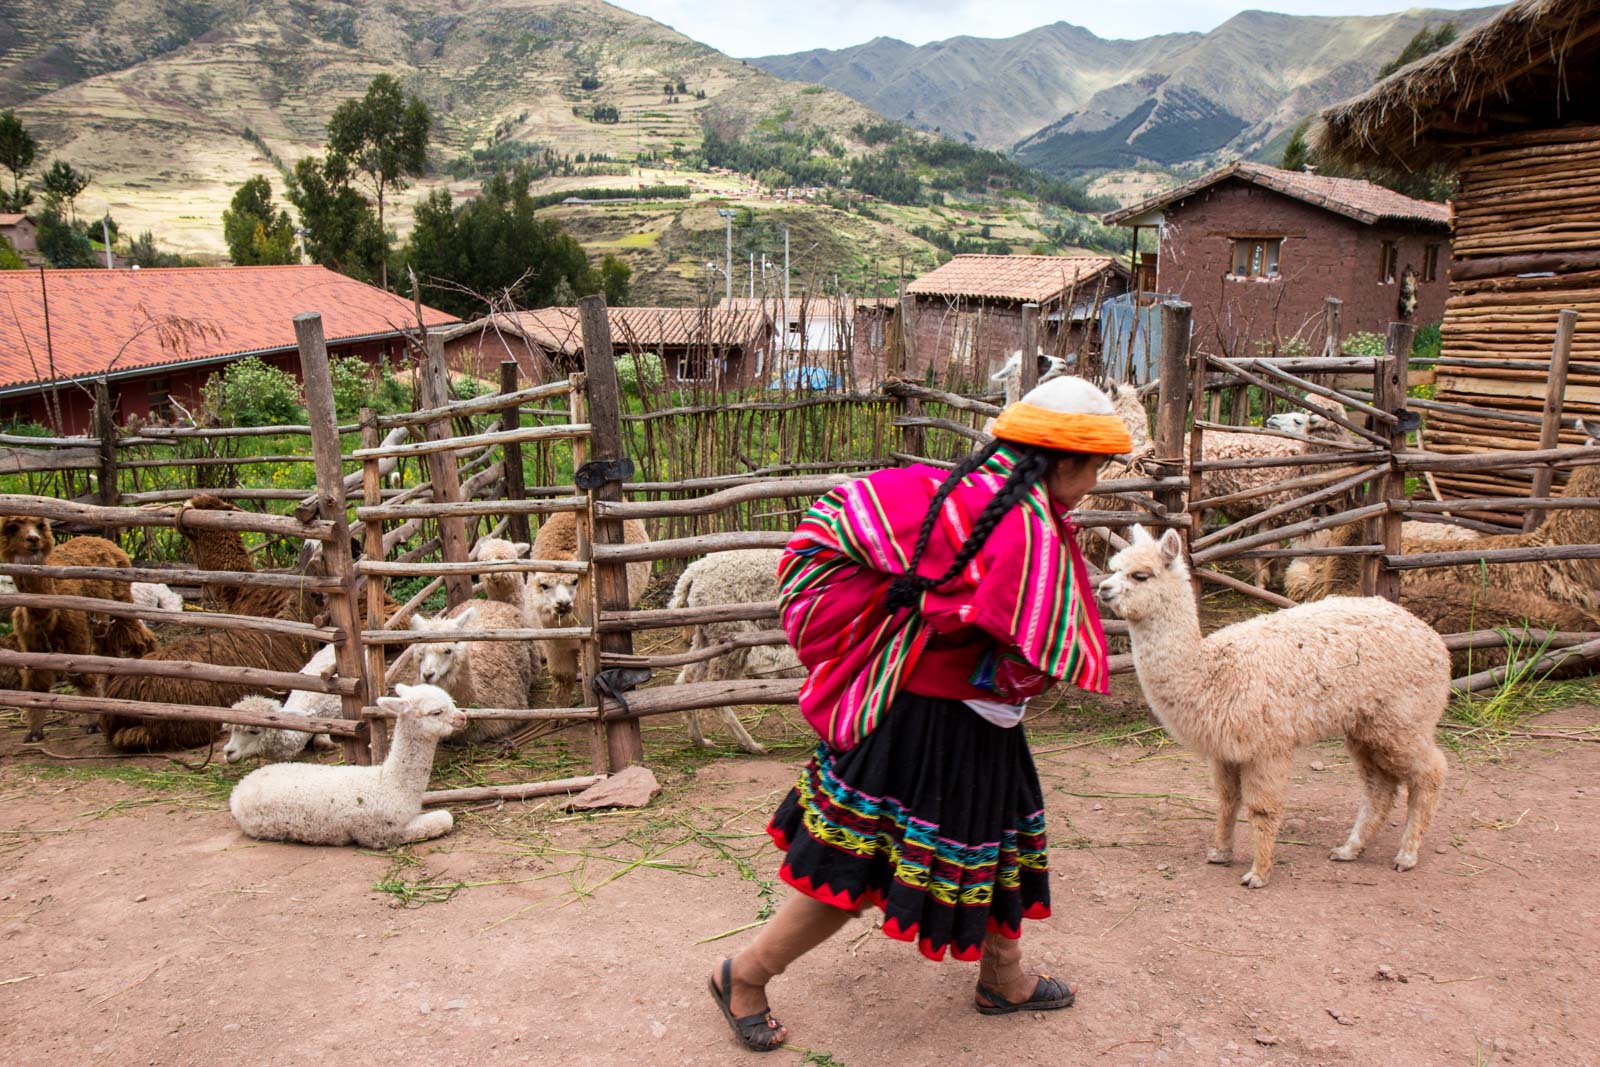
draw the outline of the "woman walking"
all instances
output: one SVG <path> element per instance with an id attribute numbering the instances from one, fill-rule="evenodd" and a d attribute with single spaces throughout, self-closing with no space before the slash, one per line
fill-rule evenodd
<path id="1" fill-rule="evenodd" d="M 925 957 L 979 962 L 975 1007 L 986 1015 L 1070 1007 L 1076 990 L 1059 979 L 1023 972 L 1019 940 L 1023 921 L 1050 915 L 1043 795 L 1021 723 L 1027 700 L 1061 679 L 1101 694 L 1107 691 L 1105 640 L 1068 512 L 1092 486 L 1105 459 L 1132 449 L 1129 433 L 1102 392 L 1080 378 L 1057 378 L 1004 409 L 993 427 L 995 440 L 949 472 L 922 465 L 878 472 L 826 494 L 806 515 L 788 545 L 779 569 L 784 630 L 810 674 L 800 693 L 801 710 L 823 740 L 767 830 L 786 857 L 779 875 L 799 893 L 785 902 L 750 946 L 717 968 L 709 988 L 736 1037 L 749 1049 L 766 1052 L 782 1046 L 787 1032 L 768 1010 L 767 984 L 870 904 L 884 910 L 883 933 L 917 945 Z"/>

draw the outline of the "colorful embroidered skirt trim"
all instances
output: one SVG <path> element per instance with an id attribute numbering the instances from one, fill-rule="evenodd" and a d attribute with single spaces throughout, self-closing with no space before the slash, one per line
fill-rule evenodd
<path id="1" fill-rule="evenodd" d="M 958 701 L 927 698 L 908 693 L 899 696 L 878 728 L 858 746 L 839 754 L 821 745 L 775 814 L 767 831 L 786 856 L 779 875 L 793 888 L 823 902 L 853 911 L 869 904 L 884 909 L 884 934 L 915 943 L 929 959 L 978 960 L 986 934 L 1020 937 L 1022 919 L 1042 919 L 1050 915 L 1047 854 L 1042 792 L 1022 727 L 1004 729 L 988 723 Z"/>

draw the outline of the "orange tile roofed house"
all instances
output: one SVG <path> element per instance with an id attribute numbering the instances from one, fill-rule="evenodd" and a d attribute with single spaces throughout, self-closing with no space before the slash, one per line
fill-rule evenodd
<path id="1" fill-rule="evenodd" d="M 1142 229 L 1156 231 L 1158 252 L 1141 252 L 1140 288 L 1178 296 L 1194 306 L 1194 335 L 1214 351 L 1253 355 L 1309 351 L 1322 343 L 1323 306 L 1329 297 L 1342 301 L 1342 331 L 1384 333 L 1390 321 L 1412 321 L 1417 327 L 1440 320 L 1448 287 L 1451 205 L 1417 199 L 1365 180 L 1333 177 L 1238 161 L 1105 216 L 1103 222 L 1131 227 L 1135 244 Z"/>
<path id="2" fill-rule="evenodd" d="M 928 374 L 945 381 L 983 382 L 1022 344 L 1022 309 L 1025 304 L 1039 305 L 1039 347 L 1049 354 L 1071 358 L 1081 348 L 1098 344 L 1097 308 L 1105 301 L 1129 290 L 1131 273 L 1115 256 L 1091 254 L 1050 256 L 961 254 L 906 285 L 901 319 L 912 338 L 908 373 L 917 378 Z"/>
<path id="3" fill-rule="evenodd" d="M 188 406 L 208 376 L 225 364 L 252 354 L 299 376 L 299 363 L 292 320 L 297 313 L 320 312 L 331 355 L 397 362 L 404 356 L 403 333 L 417 325 L 413 302 L 317 265 L 126 270 L 61 270 L 0 272 L 0 420 L 52 423 L 48 392 L 59 402 L 62 433 L 87 432 L 90 422 L 89 390 L 75 386 L 106 378 L 111 388 L 118 418 L 166 418 L 173 399 Z M 423 321 L 432 328 L 458 322 L 455 316 L 424 306 Z"/>
<path id="4" fill-rule="evenodd" d="M 618 357 L 630 352 L 651 352 L 663 358 L 669 379 L 679 381 L 717 380 L 731 385 L 750 380 L 764 361 L 773 325 L 757 308 L 616 307 L 607 309 L 613 349 Z M 516 359 L 524 375 L 536 381 L 549 380 L 552 375 L 582 369 L 584 344 L 578 309 L 571 307 L 549 307 L 541 309 L 495 314 L 447 329 L 443 334 L 451 368 L 485 376 L 502 360 Z"/>

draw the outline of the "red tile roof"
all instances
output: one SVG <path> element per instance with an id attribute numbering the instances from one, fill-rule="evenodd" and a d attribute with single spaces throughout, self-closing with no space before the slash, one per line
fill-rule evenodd
<path id="1" fill-rule="evenodd" d="M 1222 181 L 1234 178 L 1264 187 L 1367 224 L 1392 220 L 1428 223 L 1447 229 L 1450 222 L 1450 207 L 1446 204 L 1415 199 L 1365 180 L 1329 177 L 1301 171 L 1294 171 L 1243 161 L 1236 161 L 1208 174 L 1138 203 L 1105 215 L 1102 220 L 1108 224 L 1118 224 L 1150 211 L 1161 209 Z"/>
<path id="2" fill-rule="evenodd" d="M 135 369 L 295 348 L 293 315 L 320 311 L 328 343 L 392 335 L 416 324 L 412 302 L 319 266 L 287 266 L 104 270 L 12 271 L 0 272 L 0 387 L 124 372 Z M 430 327 L 454 323 L 457 317 L 424 306 L 423 319 Z M 49 342 L 47 346 L 44 313 L 45 297 L 49 307 Z M 181 330 L 174 319 L 191 324 Z"/>
<path id="3" fill-rule="evenodd" d="M 754 309 L 729 309 L 619 307 L 608 309 L 614 347 L 620 351 L 632 349 L 653 349 L 665 346 L 751 346 L 765 324 L 765 315 Z M 536 310 L 497 314 L 457 326 L 443 334 L 449 341 L 473 333 L 494 330 L 520 335 L 550 354 L 576 355 L 582 351 L 583 341 L 578 310 L 570 307 L 553 307 Z"/>
<path id="4" fill-rule="evenodd" d="M 0 213 L 0 227 L 8 227 L 17 225 L 26 219 L 25 214 L 15 213 Z"/>
<path id="5" fill-rule="evenodd" d="M 1113 256 L 1083 256 L 983 255 L 961 254 L 906 286 L 906 293 L 914 295 L 961 296 L 1037 303 L 1054 299 L 1073 289 L 1081 291 L 1096 284 L 1100 275 L 1109 270 L 1127 271 Z"/>

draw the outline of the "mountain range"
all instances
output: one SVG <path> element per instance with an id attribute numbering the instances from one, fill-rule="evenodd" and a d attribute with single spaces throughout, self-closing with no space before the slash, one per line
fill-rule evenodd
<path id="1" fill-rule="evenodd" d="M 59 155 L 95 176 L 81 209 L 110 211 L 125 225 L 153 225 L 170 245 L 188 250 L 220 249 L 219 213 L 238 184 L 258 173 L 275 180 L 300 157 L 322 152 L 326 121 L 339 102 L 361 94 L 375 74 L 391 73 L 430 104 L 435 120 L 431 156 L 441 170 L 476 151 L 506 162 L 548 146 L 560 153 L 605 161 L 632 161 L 640 153 L 678 154 L 699 144 L 706 119 L 739 129 L 777 120 L 827 129 L 848 145 L 852 126 L 877 119 L 868 108 L 836 92 L 785 81 L 703 45 L 655 21 L 598 0 L 167 0 L 0 0 L 0 108 L 13 107 L 41 143 L 40 165 Z M 616 109 L 610 121 L 594 121 L 596 109 Z M 404 229 L 409 194 L 394 219 Z M 612 168 L 626 177 L 626 162 Z"/>
<path id="2" fill-rule="evenodd" d="M 1383 16 L 1292 16 L 1259 11 L 1242 12 L 1209 32 L 1164 34 L 1137 40 L 1108 40 L 1064 21 L 1003 39 L 957 37 L 920 46 L 881 37 L 856 47 L 753 58 L 749 62 L 782 77 L 838 89 L 888 118 L 989 147 L 1011 150 L 1019 160 L 1059 176 L 1151 163 L 1167 167 L 1207 162 L 1221 154 L 1245 157 L 1271 151 L 1304 116 L 1370 86 L 1382 64 L 1392 60 L 1421 27 L 1451 22 L 1463 31 L 1497 12 L 1498 6 L 1456 11 L 1419 9 Z"/>

